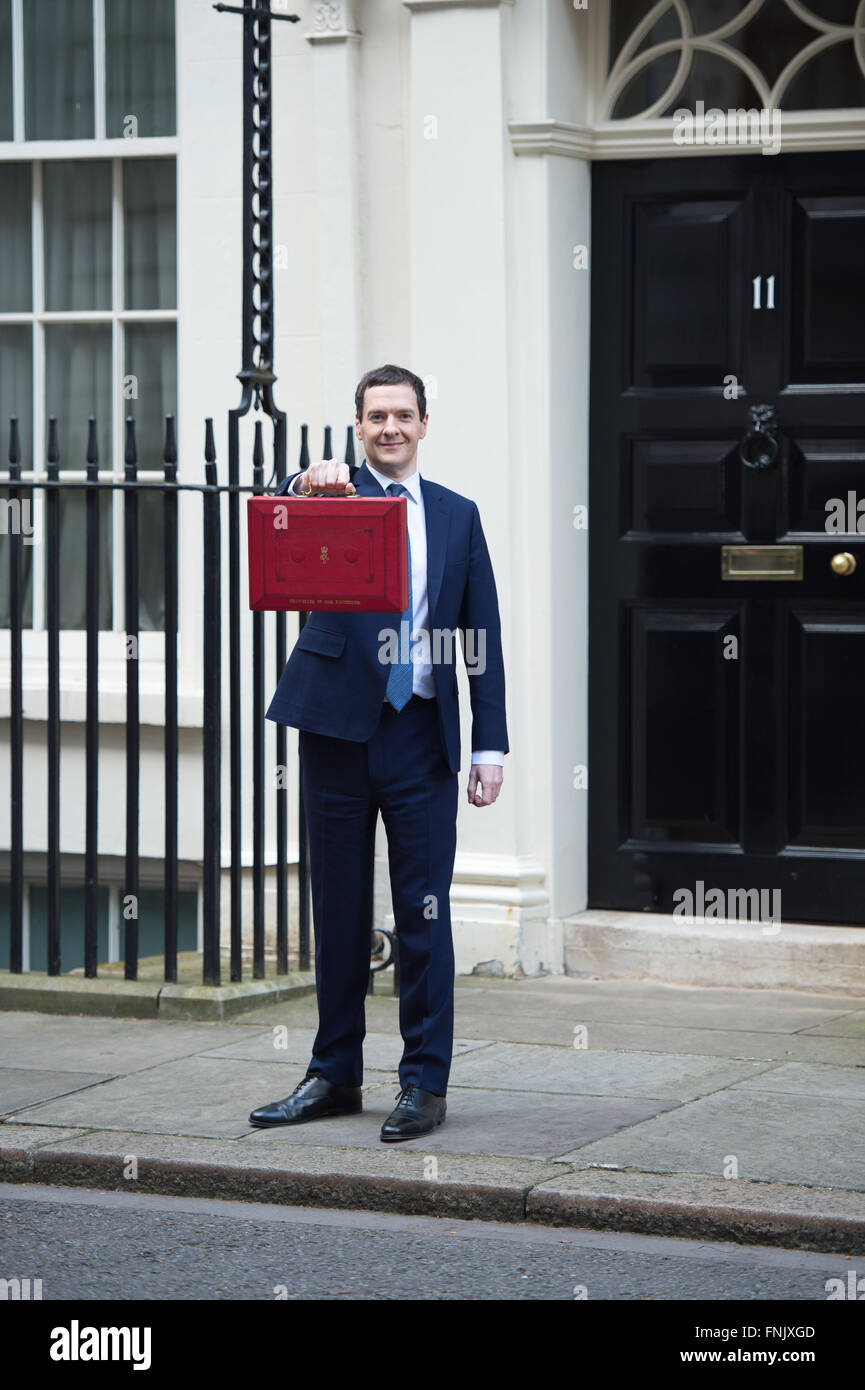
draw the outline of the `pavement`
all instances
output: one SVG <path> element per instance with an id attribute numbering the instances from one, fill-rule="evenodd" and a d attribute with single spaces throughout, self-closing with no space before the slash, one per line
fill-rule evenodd
<path id="1" fill-rule="evenodd" d="M 556 976 L 514 980 L 475 976 L 457 978 L 455 1044 L 446 1122 L 433 1133 L 405 1143 L 382 1145 L 378 1132 L 398 1093 L 398 1001 L 381 990 L 367 1000 L 363 1113 L 264 1131 L 248 1126 L 250 1109 L 288 1094 L 305 1073 L 316 1024 L 315 996 L 266 1001 L 240 1016 L 208 1022 L 12 1010 L 0 1013 L 0 1181 L 11 1181 L 602 1229 L 837 1252 L 865 1254 L 865 997 L 796 991 L 694 987 L 643 980 L 607 980 Z"/>

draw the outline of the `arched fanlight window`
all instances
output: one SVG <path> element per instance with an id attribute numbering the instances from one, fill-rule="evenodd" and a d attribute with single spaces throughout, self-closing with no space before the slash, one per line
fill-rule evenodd
<path id="1" fill-rule="evenodd" d="M 805 110 L 865 107 L 865 0 L 708 0 L 612 0 L 610 12 L 610 69 L 601 104 L 601 119 L 651 118 L 669 116 L 702 100 L 706 107 Z"/>

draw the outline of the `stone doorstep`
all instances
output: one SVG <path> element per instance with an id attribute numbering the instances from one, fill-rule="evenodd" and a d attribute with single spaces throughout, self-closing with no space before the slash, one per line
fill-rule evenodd
<path id="1" fill-rule="evenodd" d="M 295 972 L 288 975 L 212 986 L 192 982 L 169 984 L 157 979 L 127 980 L 106 975 L 92 979 L 77 975 L 50 976 L 43 972 L 25 972 L 18 974 L 0 970 L 0 1010 L 12 1011 L 19 1010 L 48 1013 L 205 1022 L 229 1019 L 269 1002 L 277 1003 L 315 993 L 314 972 Z"/>
<path id="2" fill-rule="evenodd" d="M 573 978 L 642 979 L 696 987 L 746 989 L 779 989 L 860 997 L 865 990 L 865 926 L 782 922 L 765 933 L 758 923 L 729 919 L 704 919 L 651 912 L 589 909 L 563 919 L 565 973 Z"/>
<path id="3" fill-rule="evenodd" d="M 858 1256 L 865 1254 L 865 1196 L 855 1191 L 690 1175 L 580 1169 L 554 1161 L 437 1154 L 441 1170 L 434 1179 L 426 1178 L 423 1148 L 376 1151 L 303 1146 L 254 1158 L 238 1141 L 186 1140 L 171 1136 L 141 1135 L 47 1129 L 42 1137 L 28 1127 L 0 1125 L 0 1181 L 133 1191 L 122 1167 L 133 1153 L 139 1166 L 133 1190 L 157 1194 L 332 1208 L 562 1226 L 638 1234 L 772 1246 Z"/>

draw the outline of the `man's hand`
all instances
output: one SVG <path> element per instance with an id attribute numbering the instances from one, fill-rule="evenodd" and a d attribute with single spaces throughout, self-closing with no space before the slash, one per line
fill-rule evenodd
<path id="1" fill-rule="evenodd" d="M 346 463 L 331 459 L 319 461 L 310 465 L 308 469 L 296 479 L 292 486 L 296 495 L 302 495 L 306 492 L 337 496 L 350 496 L 356 494 L 356 487 L 349 481 L 350 469 Z"/>
<path id="2" fill-rule="evenodd" d="M 484 765 L 472 764 L 470 771 L 468 786 L 468 800 L 470 805 L 483 807 L 493 804 L 497 799 L 503 780 L 503 768 L 499 765 Z M 482 790 L 478 790 L 479 782 Z"/>

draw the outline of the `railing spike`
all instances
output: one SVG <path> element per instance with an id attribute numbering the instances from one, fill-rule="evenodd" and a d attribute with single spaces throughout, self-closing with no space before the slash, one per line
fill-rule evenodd
<path id="1" fill-rule="evenodd" d="M 127 416 L 125 423 L 126 434 L 125 441 L 125 449 L 124 460 L 127 466 L 133 466 L 137 464 L 137 447 L 134 416 Z"/>
<path id="2" fill-rule="evenodd" d="M 93 415 L 88 418 L 88 442 L 86 456 L 87 463 L 90 465 L 98 463 L 98 444 L 96 424 L 96 419 Z"/>
<path id="3" fill-rule="evenodd" d="M 206 417 L 205 424 L 205 460 L 207 465 L 214 466 L 216 459 L 216 451 L 212 417 Z M 215 467 L 213 468 L 213 481 L 215 481 Z M 212 481 L 209 477 L 207 481 Z"/>
<path id="4" fill-rule="evenodd" d="M 173 414 L 167 414 L 165 418 L 165 439 L 163 451 L 163 463 L 177 463 L 177 450 L 175 430 L 175 420 Z"/>
<path id="5" fill-rule="evenodd" d="M 17 416 L 10 416 L 10 431 L 8 460 L 11 465 L 17 465 L 20 461 L 21 457 L 20 446 L 20 441 Z"/>

